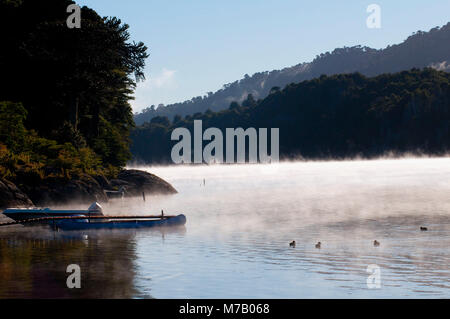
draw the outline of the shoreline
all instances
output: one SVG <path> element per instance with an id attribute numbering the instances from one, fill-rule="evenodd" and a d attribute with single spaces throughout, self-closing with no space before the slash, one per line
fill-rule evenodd
<path id="1" fill-rule="evenodd" d="M 108 202 L 109 199 L 106 191 L 116 191 L 122 188 L 124 197 L 135 197 L 140 196 L 144 193 L 149 195 L 158 194 L 168 195 L 177 193 L 177 191 L 170 183 L 155 175 L 144 171 L 132 169 L 124 169 L 118 174 L 117 178 L 109 179 L 103 176 L 93 176 L 85 174 L 70 179 L 52 178 L 43 179 L 37 183 L 20 185 L 20 183 L 16 184 L 6 179 L 0 179 L 0 210 L 10 207 L 16 207 L 18 208 L 53 205 L 63 205 L 75 201 L 82 203 L 90 204 L 95 201 Z"/>
<path id="2" fill-rule="evenodd" d="M 150 168 L 148 169 L 167 167 L 174 167 L 178 166 L 183 167 L 210 166 L 221 166 L 219 165 L 227 166 L 258 165 L 271 165 L 295 163 L 314 163 L 351 162 L 366 162 L 386 160 L 386 161 L 409 160 L 439 159 L 450 159 L 450 152 L 443 155 L 420 155 L 411 153 L 410 155 L 396 156 L 382 156 L 370 158 L 364 157 L 333 158 L 327 158 L 309 159 L 298 157 L 299 158 L 282 159 L 278 162 L 268 163 L 207 163 L 183 163 L 179 164 L 171 163 L 164 164 L 156 163 L 149 163 L 137 162 L 127 166 L 127 169 L 139 170 L 143 168 Z"/>

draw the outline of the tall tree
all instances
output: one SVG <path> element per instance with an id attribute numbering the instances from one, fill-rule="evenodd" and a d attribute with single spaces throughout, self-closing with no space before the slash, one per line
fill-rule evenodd
<path id="1" fill-rule="evenodd" d="M 57 139 L 61 126 L 70 124 L 73 130 L 81 134 L 89 146 L 100 155 L 105 163 L 123 167 L 129 157 L 128 144 L 129 131 L 134 125 L 131 108 L 129 102 L 137 81 L 144 79 L 145 60 L 148 56 L 146 46 L 141 42 L 137 43 L 130 40 L 129 27 L 116 18 L 102 18 L 93 10 L 84 6 L 81 11 L 81 28 L 68 29 L 65 21 L 69 15 L 65 10 L 74 1 L 64 0 L 0 0 L 0 35 L 4 44 L 0 53 L 0 67 L 2 71 L 2 83 L 0 91 L 0 100 L 22 102 L 28 112 L 27 127 L 36 130 L 44 137 Z"/>

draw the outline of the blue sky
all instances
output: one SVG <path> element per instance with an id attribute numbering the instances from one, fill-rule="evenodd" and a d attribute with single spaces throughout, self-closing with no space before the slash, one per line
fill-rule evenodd
<path id="1" fill-rule="evenodd" d="M 138 85 L 132 105 L 135 112 L 153 104 L 180 102 L 221 88 L 223 84 L 232 82 L 241 78 L 246 74 L 281 68 L 312 60 L 318 54 L 344 46 L 363 45 L 378 48 L 401 42 L 417 30 L 427 31 L 436 26 L 441 26 L 450 21 L 450 0 L 368 0 L 323 1 L 297 0 L 159 0 L 75 0 L 80 5 L 86 5 L 94 9 L 102 16 L 115 16 L 129 24 L 133 40 L 142 41 L 149 47 L 150 56 L 147 61 L 146 74 L 147 80 Z M 369 14 L 365 11 L 370 4 L 378 4 L 381 9 L 381 29 L 370 29 L 365 25 Z"/>

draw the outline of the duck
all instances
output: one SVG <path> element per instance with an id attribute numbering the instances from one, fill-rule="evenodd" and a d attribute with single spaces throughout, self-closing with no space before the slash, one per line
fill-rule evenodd
<path id="1" fill-rule="evenodd" d="M 423 231 L 428 231 L 428 228 L 426 227 L 422 227 L 424 226 L 420 227 L 420 230 Z"/>
<path id="2" fill-rule="evenodd" d="M 296 244 L 296 243 L 297 242 L 293 241 L 289 243 L 289 246 L 295 248 Z"/>
<path id="3" fill-rule="evenodd" d="M 318 242 L 315 246 L 315 248 L 320 249 L 321 247 L 321 242 Z"/>
<path id="4" fill-rule="evenodd" d="M 375 239 L 373 243 L 375 247 L 376 247 L 380 246 L 380 242 L 379 242 L 376 240 Z"/>

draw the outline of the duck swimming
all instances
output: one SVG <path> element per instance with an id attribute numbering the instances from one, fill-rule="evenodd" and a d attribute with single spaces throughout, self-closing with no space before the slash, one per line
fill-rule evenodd
<path id="1" fill-rule="evenodd" d="M 428 228 L 426 227 L 420 227 L 420 230 L 423 231 L 428 231 Z"/>
<path id="2" fill-rule="evenodd" d="M 320 249 L 321 247 L 321 242 L 318 242 L 315 246 L 315 248 Z"/>
<path id="3" fill-rule="evenodd" d="M 293 240 L 290 244 L 289 242 L 289 246 L 295 248 L 296 244 L 295 240 L 294 242 Z"/>

